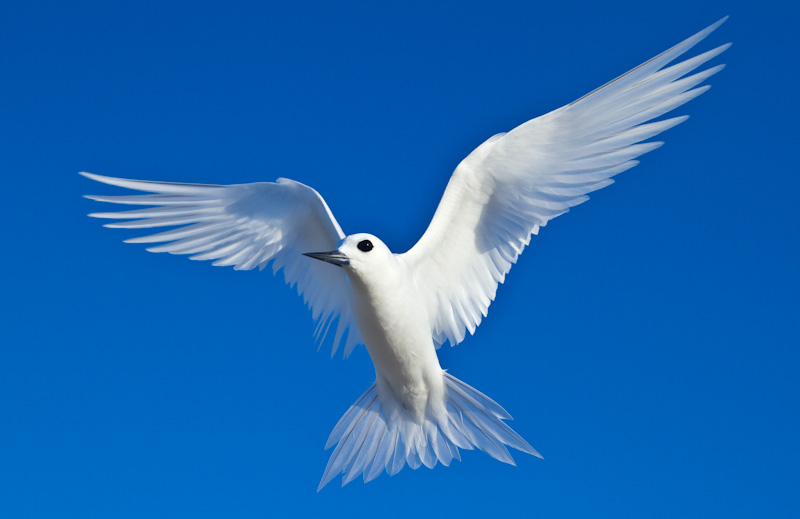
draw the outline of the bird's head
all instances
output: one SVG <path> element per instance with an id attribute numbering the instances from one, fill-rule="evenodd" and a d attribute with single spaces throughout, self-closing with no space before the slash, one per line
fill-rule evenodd
<path id="1" fill-rule="evenodd" d="M 353 275 L 359 278 L 368 278 L 381 275 L 390 271 L 393 264 L 393 255 L 389 248 L 376 236 L 365 233 L 360 233 L 347 236 L 339 243 L 336 251 L 305 253 L 303 255 L 316 259 L 344 268 L 349 275 Z"/>

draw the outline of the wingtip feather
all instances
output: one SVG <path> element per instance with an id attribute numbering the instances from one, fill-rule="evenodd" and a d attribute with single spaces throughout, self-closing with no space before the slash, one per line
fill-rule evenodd
<path id="1" fill-rule="evenodd" d="M 110 185 L 116 185 L 114 181 L 125 180 L 123 179 L 119 179 L 112 177 L 105 176 L 91 173 L 83 171 L 78 174 L 91 180 Z"/>
<path id="2" fill-rule="evenodd" d="M 729 19 L 729 15 L 726 15 L 703 30 L 698 33 L 698 36 L 702 34 L 703 36 L 701 39 L 703 38 L 715 30 Z"/>

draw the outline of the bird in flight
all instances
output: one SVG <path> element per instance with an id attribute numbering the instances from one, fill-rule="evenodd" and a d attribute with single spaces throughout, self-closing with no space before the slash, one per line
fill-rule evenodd
<path id="1" fill-rule="evenodd" d="M 512 417 L 496 402 L 441 368 L 436 351 L 445 342 L 455 345 L 474 332 L 486 314 L 498 287 L 529 241 L 547 222 L 588 199 L 587 194 L 612 184 L 614 176 L 638 164 L 636 158 L 659 147 L 662 142 L 643 142 L 686 120 L 685 116 L 655 120 L 708 90 L 701 84 L 725 65 L 694 71 L 729 47 L 729 43 L 667 67 L 723 23 L 725 18 L 574 102 L 487 139 L 456 166 L 428 228 L 418 242 L 404 254 L 393 253 L 378 237 L 364 233 L 345 235 L 320 193 L 308 186 L 282 177 L 273 182 L 227 185 L 209 185 L 132 180 L 82 173 L 85 178 L 149 194 L 87 197 L 96 201 L 150 207 L 116 212 L 95 213 L 89 216 L 126 221 L 105 224 L 112 228 L 141 229 L 167 227 L 171 229 L 125 242 L 153 244 L 148 251 L 190 255 L 193 260 L 213 260 L 215 266 L 232 266 L 239 271 L 270 266 L 274 273 L 282 269 L 287 284 L 297 287 L 317 323 L 315 337 L 321 342 L 332 331 L 332 355 L 341 344 L 345 357 L 363 343 L 374 364 L 376 380 L 349 409 L 332 430 L 325 449 L 335 446 L 317 490 L 342 473 L 342 485 L 361 475 L 367 483 L 385 471 L 392 476 L 408 464 L 412 469 L 460 460 L 460 449 L 479 449 L 502 462 L 514 463 L 507 446 L 539 457 L 538 452 L 504 422 Z"/>

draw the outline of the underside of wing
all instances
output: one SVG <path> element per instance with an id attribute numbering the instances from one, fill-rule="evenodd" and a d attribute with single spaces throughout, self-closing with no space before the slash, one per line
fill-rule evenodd
<path id="1" fill-rule="evenodd" d="M 213 260 L 215 266 L 232 266 L 238 270 L 263 269 L 270 264 L 274 273 L 282 269 L 286 282 L 297 289 L 311 309 L 317 325 L 316 336 L 321 343 L 332 324 L 338 318 L 332 349 L 332 355 L 346 335 L 344 353 L 348 355 L 361 340 L 345 296 L 347 279 L 344 271 L 303 256 L 305 252 L 334 249 L 344 235 L 323 198 L 312 188 L 288 179 L 272 182 L 232 185 L 208 185 L 129 180 L 82 173 L 87 178 L 107 184 L 148 193 L 141 195 L 115 196 L 86 196 L 92 200 L 128 205 L 152 207 L 116 212 L 94 213 L 89 216 L 125 221 L 110 223 L 105 227 L 130 229 L 171 228 L 163 232 L 125 240 L 129 243 L 159 244 L 149 247 L 147 251 L 189 255 L 192 260 Z"/>
<path id="2" fill-rule="evenodd" d="M 637 157 L 660 146 L 661 142 L 643 142 L 684 121 L 688 117 L 658 118 L 705 92 L 709 87 L 700 84 L 724 67 L 720 65 L 698 72 L 693 71 L 728 48 L 724 45 L 671 66 L 666 67 L 722 24 L 723 19 L 665 52 L 570 104 L 489 139 L 462 161 L 452 176 L 430 225 L 418 243 L 403 256 L 427 298 L 433 336 L 438 345 L 448 341 L 455 346 L 479 325 L 504 278 L 534 234 L 549 221 L 588 199 L 587 194 L 611 184 L 614 176 L 638 164 Z"/>

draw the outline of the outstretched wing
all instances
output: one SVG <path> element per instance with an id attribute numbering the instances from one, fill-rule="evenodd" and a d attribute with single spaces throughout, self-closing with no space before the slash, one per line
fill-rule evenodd
<path id="1" fill-rule="evenodd" d="M 205 185 L 132 180 L 107 177 L 88 173 L 80 173 L 85 177 L 107 184 L 150 193 L 130 196 L 86 196 L 94 200 L 119 204 L 155 206 L 136 210 L 90 214 L 94 217 L 127 220 L 104 225 L 113 228 L 137 229 L 175 227 L 164 232 L 127 240 L 126 243 L 163 243 L 146 249 L 152 252 L 168 252 L 174 254 L 190 254 L 192 260 L 214 260 L 214 266 L 233 266 L 236 270 L 264 269 L 271 261 L 273 274 L 282 268 L 286 282 L 297 289 L 311 309 L 317 324 L 315 336 L 322 342 L 332 322 L 339 317 L 332 348 L 334 354 L 347 331 L 343 355 L 348 356 L 355 345 L 362 342 L 346 297 L 346 275 L 344 271 L 303 256 L 304 252 L 333 250 L 345 235 L 324 200 L 314 189 L 292 180 L 280 178 L 274 183 L 269 182 L 233 185 Z"/>
<path id="2" fill-rule="evenodd" d="M 533 235 L 549 221 L 588 199 L 587 194 L 611 184 L 613 176 L 638 164 L 635 158 L 660 146 L 660 142 L 642 142 L 684 121 L 686 116 L 650 122 L 705 92 L 710 86 L 697 86 L 721 69 L 723 64 L 688 76 L 693 71 L 728 48 L 729 43 L 669 67 L 663 68 L 698 43 L 725 21 L 723 19 L 681 43 L 572 103 L 487 140 L 459 164 L 452 176 L 428 229 L 416 245 L 402 256 L 411 268 L 429 311 L 433 336 L 438 346 L 447 340 L 454 345 L 463 340 L 467 331 L 473 333 L 486 313 L 499 285 Z"/>

